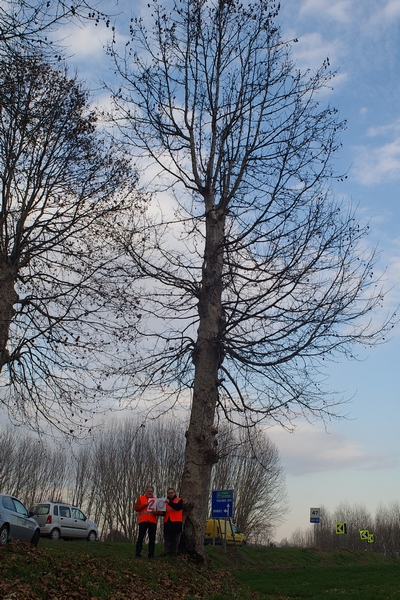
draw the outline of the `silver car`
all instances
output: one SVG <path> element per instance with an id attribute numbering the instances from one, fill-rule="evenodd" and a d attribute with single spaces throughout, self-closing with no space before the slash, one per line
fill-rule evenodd
<path id="1" fill-rule="evenodd" d="M 43 502 L 34 505 L 31 509 L 29 514 L 36 520 L 40 527 L 40 532 L 42 536 L 47 536 L 54 540 L 61 538 L 67 539 L 78 538 L 86 539 L 89 541 L 96 541 L 98 534 L 98 527 L 94 522 L 87 518 L 80 508 L 68 504 L 53 502 Z"/>
<path id="2" fill-rule="evenodd" d="M 23 503 L 13 496 L 0 494 L 0 544 L 5 544 L 11 540 L 29 541 L 32 545 L 37 546 L 40 536 L 40 529 L 36 521 L 28 515 L 28 512 Z"/>

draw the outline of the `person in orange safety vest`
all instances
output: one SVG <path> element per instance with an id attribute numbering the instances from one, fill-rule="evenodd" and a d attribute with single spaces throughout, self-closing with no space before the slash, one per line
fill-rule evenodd
<path id="1" fill-rule="evenodd" d="M 176 496 L 175 490 L 173 488 L 169 488 L 167 492 L 166 506 L 166 510 L 164 514 L 164 552 L 169 555 L 176 556 L 178 553 L 180 538 L 182 532 L 183 510 L 183 500 Z"/>
<path id="2" fill-rule="evenodd" d="M 160 513 L 156 511 L 154 492 L 154 488 L 151 486 L 147 486 L 145 494 L 140 496 L 137 500 L 134 506 L 134 510 L 138 513 L 138 517 L 139 533 L 136 545 L 136 557 L 140 558 L 142 550 L 144 537 L 148 533 L 149 544 L 148 545 L 148 558 L 153 559 L 154 557 L 157 522 L 157 518 Z"/>

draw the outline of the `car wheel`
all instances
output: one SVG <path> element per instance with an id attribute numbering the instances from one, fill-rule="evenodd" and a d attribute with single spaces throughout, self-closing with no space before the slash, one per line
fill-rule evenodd
<path id="1" fill-rule="evenodd" d="M 91 542 L 92 542 L 96 541 L 97 537 L 96 532 L 94 531 L 90 531 L 87 537 L 87 540 Z"/>
<path id="2" fill-rule="evenodd" d="M 6 544 L 8 541 L 8 528 L 6 524 L 5 524 L 1 527 L 0 532 L 0 544 Z"/>
<path id="3" fill-rule="evenodd" d="M 38 545 L 40 536 L 40 531 L 37 529 L 34 534 L 31 540 L 31 545 L 36 547 Z"/>
<path id="4" fill-rule="evenodd" d="M 60 538 L 60 533 L 59 529 L 56 529 L 56 528 L 51 531 L 50 538 L 55 541 L 59 540 Z"/>

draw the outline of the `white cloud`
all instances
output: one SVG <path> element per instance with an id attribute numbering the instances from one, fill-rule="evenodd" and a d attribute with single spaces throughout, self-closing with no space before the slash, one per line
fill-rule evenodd
<path id="1" fill-rule="evenodd" d="M 369 127 L 366 133 L 366 137 L 372 139 L 371 143 L 367 143 L 354 147 L 355 158 L 353 163 L 352 174 L 356 181 L 364 185 L 392 182 L 400 179 L 400 119 L 396 119 L 390 123 L 383 125 Z"/>
<path id="2" fill-rule="evenodd" d="M 395 461 L 389 457 L 369 455 L 355 442 L 351 441 L 344 436 L 337 434 L 329 433 L 314 426 L 302 423 L 293 435 L 279 428 L 272 428 L 267 432 L 277 446 L 285 469 L 288 474 L 294 476 L 302 476 L 308 473 L 313 473 L 342 470 L 355 468 L 364 471 L 371 471 L 395 467 Z"/>
<path id="3" fill-rule="evenodd" d="M 81 27 L 77 27 L 73 25 L 66 26 L 63 30 L 63 45 L 67 48 L 67 52 L 72 49 L 74 58 L 74 62 L 83 62 L 89 59 L 94 58 L 104 59 L 104 46 L 111 37 L 111 31 L 104 28 L 100 29 L 91 23 Z"/>
<path id="4" fill-rule="evenodd" d="M 398 138 L 379 147 L 375 147 L 361 146 L 356 148 L 357 156 L 354 162 L 353 174 L 358 182 L 365 185 L 369 185 L 391 181 L 396 181 L 400 179 L 400 136 Z"/>
<path id="5" fill-rule="evenodd" d="M 382 0 L 364 0 L 360 3 L 359 0 L 305 0 L 300 9 L 299 14 L 302 18 L 316 17 L 325 21 L 329 21 L 339 25 L 345 25 L 356 24 L 371 27 L 371 34 L 375 25 L 382 26 L 383 23 L 391 23 L 400 17 L 400 4 L 399 0 L 388 0 L 384 6 Z"/>
<path id="6" fill-rule="evenodd" d="M 371 137 L 375 137 L 383 135 L 392 134 L 400 134 L 400 118 L 394 122 L 386 125 L 380 126 L 370 127 L 367 132 L 367 136 Z"/>
<path id="7" fill-rule="evenodd" d="M 329 18 L 342 23 L 346 23 L 351 20 L 352 2 L 349 0 L 341 0 L 334 2 L 331 0 L 306 0 L 299 13 L 303 16 L 309 14 L 315 15 L 319 13 L 324 16 L 325 19 Z"/>
<path id="8" fill-rule="evenodd" d="M 399 0 L 389 0 L 383 10 L 383 16 L 387 19 L 391 20 L 394 18 L 399 17 L 400 19 L 400 4 Z"/>
<path id="9" fill-rule="evenodd" d="M 340 40 L 335 39 L 328 42 L 325 37 L 318 32 L 304 34 L 299 38 L 299 42 L 292 47 L 292 52 L 298 66 L 302 69 L 309 68 L 313 70 L 319 68 L 324 60 L 328 57 L 334 70 L 339 63 L 339 59 L 343 50 Z"/>

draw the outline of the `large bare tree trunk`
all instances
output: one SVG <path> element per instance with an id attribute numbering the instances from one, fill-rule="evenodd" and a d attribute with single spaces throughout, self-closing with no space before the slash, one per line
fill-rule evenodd
<path id="1" fill-rule="evenodd" d="M 11 267 L 7 265 L 7 264 L 3 257 L 0 257 L 0 372 L 9 359 L 9 352 L 7 347 L 9 336 L 10 324 L 15 313 L 14 304 L 18 300 L 18 296 L 15 290 L 15 276 Z"/>
<path id="2" fill-rule="evenodd" d="M 205 198 L 206 210 L 211 204 L 211 210 L 207 210 L 205 251 L 203 264 L 202 283 L 198 306 L 199 324 L 193 358 L 195 366 L 194 388 L 190 422 L 188 430 L 185 454 L 185 466 L 182 479 L 181 494 L 184 500 L 186 514 L 182 544 L 184 551 L 204 560 L 204 530 L 207 517 L 212 465 L 218 460 L 215 435 L 214 420 L 218 396 L 218 372 L 223 359 L 221 340 L 225 322 L 222 304 L 222 252 L 224 236 L 225 217 L 224 213 L 213 209 L 212 200 Z"/>

